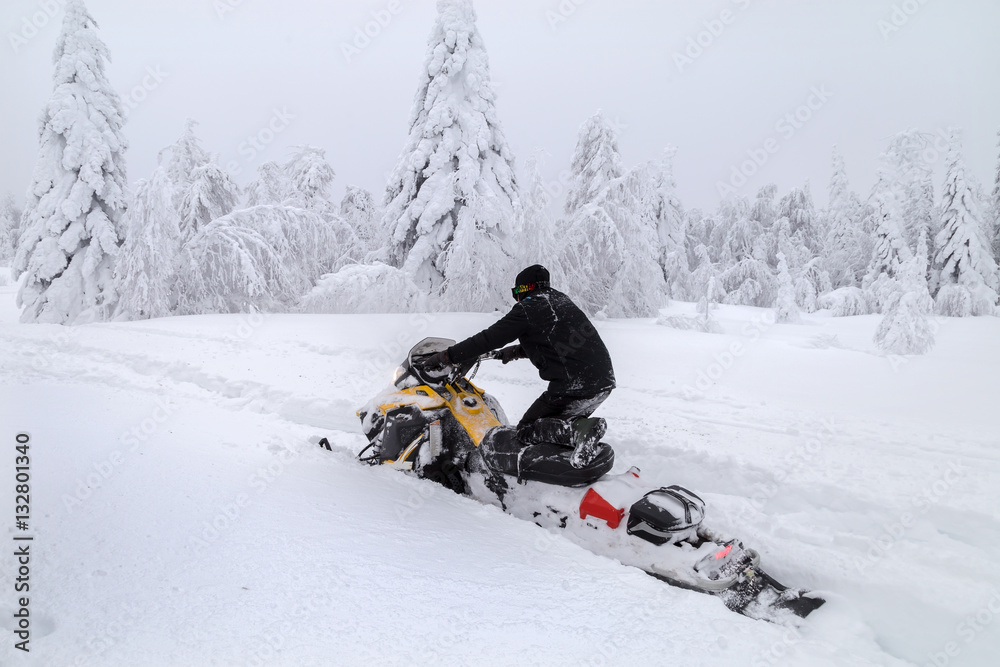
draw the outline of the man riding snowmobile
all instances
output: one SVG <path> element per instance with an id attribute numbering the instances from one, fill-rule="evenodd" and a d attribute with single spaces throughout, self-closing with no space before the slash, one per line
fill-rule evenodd
<path id="1" fill-rule="evenodd" d="M 579 469 L 590 463 L 606 430 L 605 419 L 590 417 L 616 386 L 612 363 L 607 349 L 595 328 L 584 313 L 566 295 L 551 287 L 549 273 L 542 265 L 533 265 L 518 273 L 512 293 L 516 303 L 508 314 L 490 327 L 428 358 L 423 365 L 430 368 L 467 361 L 508 344 L 517 339 L 520 343 L 501 349 L 499 355 L 504 364 L 516 359 L 528 358 L 538 370 L 541 378 L 550 382 L 548 388 L 528 409 L 518 424 L 517 438 L 524 445 L 548 443 L 572 447 L 571 465 Z"/>

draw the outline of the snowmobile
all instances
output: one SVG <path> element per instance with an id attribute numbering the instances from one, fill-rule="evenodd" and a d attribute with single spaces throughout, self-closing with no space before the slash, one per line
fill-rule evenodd
<path id="1" fill-rule="evenodd" d="M 602 441 L 595 458 L 582 469 L 570 465 L 571 448 L 556 444 L 536 444 L 524 447 L 496 399 L 471 382 L 482 360 L 499 358 L 495 352 L 465 363 L 427 369 L 420 361 L 456 343 L 451 339 L 427 338 L 416 344 L 396 371 L 393 384 L 357 412 L 369 443 L 357 456 L 364 463 L 397 469 L 431 481 L 559 533 L 589 550 L 621 561 L 672 585 L 718 596 L 729 609 L 753 618 L 779 622 L 797 622 L 826 602 L 815 594 L 783 586 L 760 567 L 760 555 L 737 539 L 725 539 L 702 525 L 707 506 L 697 494 L 676 484 L 664 487 L 649 484 L 635 466 L 620 474 L 611 473 L 616 458 L 612 447 Z"/>

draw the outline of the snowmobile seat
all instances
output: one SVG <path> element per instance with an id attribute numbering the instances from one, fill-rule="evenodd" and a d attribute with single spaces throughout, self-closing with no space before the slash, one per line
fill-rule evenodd
<path id="1" fill-rule="evenodd" d="M 580 487 L 590 485 L 611 470 L 614 464 L 614 452 L 612 446 L 600 442 L 595 458 L 584 468 L 574 468 L 569 461 L 574 449 L 562 445 L 546 443 L 525 446 L 517 437 L 515 428 L 510 426 L 498 426 L 488 431 L 479 447 L 479 453 L 487 469 L 493 472 L 517 477 L 519 481 L 533 481 L 567 487 Z"/>

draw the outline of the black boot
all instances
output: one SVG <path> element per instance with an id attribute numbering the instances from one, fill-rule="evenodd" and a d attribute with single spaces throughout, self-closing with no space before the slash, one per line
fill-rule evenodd
<path id="1" fill-rule="evenodd" d="M 607 426 L 604 418 L 581 418 L 574 421 L 572 425 L 572 433 L 574 450 L 570 460 L 571 465 L 576 468 L 583 468 L 592 462 L 598 450 L 601 438 L 605 435 Z"/>

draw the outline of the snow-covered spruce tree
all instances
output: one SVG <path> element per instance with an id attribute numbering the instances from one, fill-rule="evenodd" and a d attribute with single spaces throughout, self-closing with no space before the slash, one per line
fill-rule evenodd
<path id="1" fill-rule="evenodd" d="M 519 206 L 512 157 L 499 123 L 484 45 L 475 24 L 476 17 L 471 0 L 438 0 L 438 19 L 430 37 L 428 52 L 410 120 L 409 138 L 386 188 L 385 228 L 392 230 L 388 262 L 407 271 L 419 287 L 442 297 L 443 306 L 454 309 L 489 310 L 508 307 L 510 295 L 505 292 L 516 267 L 505 245 L 518 224 Z"/>
<path id="2" fill-rule="evenodd" d="M 778 219 L 786 219 L 789 223 L 789 230 L 792 244 L 798 255 L 794 261 L 792 257 L 787 257 L 795 266 L 800 266 L 813 257 L 822 252 L 821 240 L 824 234 L 807 184 L 804 188 L 794 188 L 780 200 L 778 207 Z"/>
<path id="3" fill-rule="evenodd" d="M 377 255 L 379 250 L 384 248 L 387 240 L 385 231 L 381 226 L 383 219 L 383 211 L 374 197 L 368 190 L 356 186 L 348 185 L 340 206 L 340 216 L 346 225 L 355 232 L 358 241 L 360 254 L 364 258 Z"/>
<path id="4" fill-rule="evenodd" d="M 549 213 L 552 198 L 548 191 L 540 169 L 539 158 L 537 154 L 525 160 L 521 181 L 522 220 L 519 233 L 514 239 L 518 252 L 519 265 L 526 266 L 537 264 L 544 265 L 549 271 L 554 284 L 565 285 L 565 273 L 560 262 L 561 244 L 556 235 L 556 226 Z"/>
<path id="5" fill-rule="evenodd" d="M 714 250 L 715 256 L 725 267 L 731 267 L 751 252 L 756 244 L 763 242 L 764 229 L 760 219 L 756 216 L 761 207 L 761 199 L 769 197 L 773 191 L 769 185 L 760 190 L 753 206 L 744 198 L 731 196 L 721 202 L 716 217 L 717 224 L 713 228 L 709 247 Z"/>
<path id="6" fill-rule="evenodd" d="M 673 160 L 677 149 L 670 147 L 665 150 L 662 158 L 649 166 L 650 182 L 650 192 L 647 202 L 651 209 L 650 213 L 656 225 L 659 247 L 659 261 L 662 268 L 669 298 L 682 300 L 690 298 L 689 289 L 690 270 L 687 257 L 685 219 L 681 203 L 676 193 L 676 184 L 673 172 Z"/>
<path id="7" fill-rule="evenodd" d="M 934 345 L 934 333 L 928 317 L 934 304 L 928 292 L 925 278 L 926 268 L 926 258 L 915 253 L 902 267 L 898 277 L 893 281 L 899 283 L 898 289 L 889 292 L 890 296 L 884 305 L 883 314 L 874 336 L 874 342 L 884 354 L 924 354 Z M 926 230 L 922 230 L 920 235 L 926 235 Z"/>
<path id="8" fill-rule="evenodd" d="M 159 158 L 159 165 L 163 169 L 165 178 L 162 182 L 171 188 L 170 201 L 175 211 L 180 215 L 182 210 L 184 198 L 192 183 L 195 171 L 211 162 L 211 157 L 203 148 L 195 133 L 198 122 L 188 117 L 185 123 L 185 128 L 182 134 L 174 144 L 160 151 Z"/>
<path id="9" fill-rule="evenodd" d="M 581 126 L 574 154 L 571 163 L 571 178 L 565 203 L 565 214 L 570 217 L 580 208 L 594 201 L 603 190 L 609 186 L 612 181 L 622 176 L 624 171 L 617 143 L 616 132 L 600 110 Z"/>
<path id="10" fill-rule="evenodd" d="M 325 217 L 335 214 L 335 210 L 328 199 L 330 187 L 336 175 L 334 170 L 326 159 L 324 149 L 311 146 L 302 146 L 282 167 L 291 190 L 285 204 L 315 211 Z"/>
<path id="11" fill-rule="evenodd" d="M 610 317 L 652 317 L 666 301 L 666 285 L 659 259 L 657 223 L 648 204 L 650 196 L 649 177 L 645 169 L 640 167 L 608 183 L 592 201 L 582 204 L 568 219 L 559 261 L 566 275 L 568 293 L 575 298 L 585 311 Z"/>
<path id="12" fill-rule="evenodd" d="M 769 308 L 773 306 L 777 297 L 778 283 L 766 260 L 766 250 L 763 239 L 759 239 L 742 257 L 723 272 L 720 277 L 721 286 L 726 293 L 725 302 L 732 305 L 745 305 Z"/>
<path id="13" fill-rule="evenodd" d="M 257 172 L 257 178 L 248 185 L 245 190 L 247 208 L 262 205 L 281 205 L 289 195 L 291 187 L 283 169 L 279 164 L 273 161 L 267 161 L 259 166 Z"/>
<path id="14" fill-rule="evenodd" d="M 829 188 L 829 204 L 826 214 L 828 231 L 826 236 L 824 264 L 831 278 L 832 285 L 836 287 L 860 285 L 873 252 L 871 237 L 865 233 L 863 225 L 863 208 L 859 197 L 850 189 L 843 156 L 835 146 L 833 154 L 833 172 Z"/>
<path id="15" fill-rule="evenodd" d="M 705 307 L 716 304 L 722 301 L 726 295 L 721 286 L 718 269 L 713 262 L 708 248 L 703 243 L 699 243 L 694 249 L 693 254 L 695 258 L 694 267 L 690 279 L 691 294 L 697 299 L 699 312 Z"/>
<path id="16" fill-rule="evenodd" d="M 997 266 L 984 239 L 976 200 L 968 181 L 964 164 L 960 152 L 960 142 L 956 131 L 952 133 L 942 203 L 942 227 L 935 242 L 937 248 L 936 263 L 941 266 L 940 287 L 935 299 L 935 309 L 940 314 L 950 316 L 988 315 L 994 313 L 1000 287 Z"/>
<path id="17" fill-rule="evenodd" d="M 900 195 L 900 207 L 903 235 L 911 249 L 915 250 L 918 237 L 923 230 L 929 237 L 934 234 L 936 225 L 934 203 L 933 171 L 931 162 L 924 158 L 925 152 L 930 146 L 930 139 L 924 134 L 915 129 L 910 129 L 897 135 L 891 140 L 887 153 L 882 156 L 897 185 Z"/>
<path id="18" fill-rule="evenodd" d="M 214 220 L 230 213 L 235 209 L 239 200 L 239 188 L 228 173 L 213 160 L 193 170 L 190 183 L 183 195 L 180 211 L 180 227 L 181 237 L 184 242 L 190 241 L 200 230 Z"/>
<path id="19" fill-rule="evenodd" d="M 175 291 L 176 267 L 180 244 L 178 218 L 171 202 L 172 189 L 166 169 L 161 167 L 156 170 L 151 180 L 139 182 L 129 209 L 122 220 L 126 235 L 116 268 L 116 289 L 119 295 L 115 317 L 128 320 L 146 319 L 170 315 L 178 300 Z"/>
<path id="20" fill-rule="evenodd" d="M 45 107 L 40 122 L 40 151 L 25 209 L 19 247 L 13 268 L 15 276 L 27 274 L 16 301 L 23 309 L 20 321 L 70 324 L 109 318 L 115 304 L 113 277 L 114 263 L 121 241 L 120 218 L 126 207 L 126 170 L 124 154 L 128 145 L 122 131 L 124 119 L 121 100 L 104 73 L 109 51 L 96 34 L 96 23 L 80 0 L 69 0 L 55 51 L 54 91 Z"/>
<path id="21" fill-rule="evenodd" d="M 780 323 L 794 323 L 799 321 L 799 313 L 795 297 L 795 290 L 784 252 L 779 252 L 777 256 L 777 288 L 775 300 L 775 311 L 776 321 Z"/>
<path id="22" fill-rule="evenodd" d="M 873 230 L 874 242 L 873 252 L 863 286 L 868 294 L 868 299 L 878 312 L 882 311 L 891 294 L 898 290 L 897 278 L 902 266 L 913 256 L 902 234 L 899 208 L 898 185 L 891 180 L 891 176 L 882 168 L 871 197 L 871 220 L 869 224 Z"/>
<path id="23" fill-rule="evenodd" d="M 717 223 L 712 230 L 709 250 L 719 264 L 719 286 L 726 296 L 723 302 L 734 305 L 773 306 L 776 292 L 776 282 L 768 261 L 769 240 L 765 234 L 761 220 L 770 218 L 766 213 L 761 217 L 762 212 L 773 210 L 771 206 L 776 187 L 766 186 L 759 191 L 755 202 L 752 206 L 745 198 L 731 196 L 721 201 L 716 218 Z"/>
<path id="24" fill-rule="evenodd" d="M 20 231 L 21 210 L 18 208 L 12 195 L 7 194 L 0 204 L 0 264 L 6 265 L 7 262 L 13 259 L 16 253 Z"/>
<path id="25" fill-rule="evenodd" d="M 809 313 L 815 312 L 818 307 L 818 298 L 833 289 L 829 274 L 823 266 L 823 257 L 814 257 L 798 270 L 794 282 L 796 303 L 800 310 Z"/>

